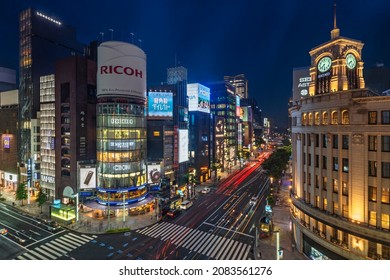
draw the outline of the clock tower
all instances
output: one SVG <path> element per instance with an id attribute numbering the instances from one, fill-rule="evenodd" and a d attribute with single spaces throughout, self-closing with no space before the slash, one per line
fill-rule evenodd
<path id="1" fill-rule="evenodd" d="M 360 41 L 340 36 L 340 31 L 337 27 L 336 22 L 336 5 L 334 5 L 334 27 L 331 31 L 331 40 L 312 49 L 309 53 L 311 57 L 311 63 L 310 72 L 311 82 L 309 86 L 309 94 L 312 95 L 325 94 L 339 91 L 364 88 L 365 84 L 363 76 L 363 72 L 362 49 L 364 44 Z"/>

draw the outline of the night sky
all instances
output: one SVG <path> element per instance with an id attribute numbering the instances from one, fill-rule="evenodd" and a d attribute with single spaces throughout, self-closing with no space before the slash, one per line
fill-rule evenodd
<path id="1" fill-rule="evenodd" d="M 188 69 L 188 79 L 190 83 L 222 80 L 224 75 L 245 74 L 249 82 L 249 96 L 256 98 L 265 118 L 269 117 L 274 125 L 286 128 L 288 119 L 288 101 L 292 93 L 292 70 L 296 67 L 310 66 L 309 51 L 314 47 L 330 40 L 330 32 L 333 27 L 333 0 L 225 0 L 221 1 L 147 0 L 122 0 L 100 1 L 74 0 L 58 1 L 20 1 L 0 1 L 0 67 L 6 67 L 18 70 L 18 13 L 28 7 L 32 7 L 77 29 L 78 40 L 84 44 L 101 37 L 100 32 L 104 33 L 104 40 L 112 39 L 137 43 L 147 54 L 148 87 L 157 85 L 166 80 L 166 68 L 181 65 Z M 366 69 L 378 62 L 384 62 L 386 67 L 390 65 L 390 0 L 338 0 L 337 5 L 337 24 L 341 36 L 359 40 L 366 44 L 363 49 L 363 58 Z"/>

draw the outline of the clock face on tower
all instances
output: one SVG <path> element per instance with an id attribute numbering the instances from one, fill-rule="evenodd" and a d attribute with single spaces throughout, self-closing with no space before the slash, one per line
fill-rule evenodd
<path id="1" fill-rule="evenodd" d="M 354 69 L 356 66 L 356 59 L 354 55 L 350 53 L 348 55 L 347 53 L 346 60 L 346 64 L 349 69 Z"/>
<path id="2" fill-rule="evenodd" d="M 324 72 L 328 71 L 331 67 L 332 63 L 332 61 L 330 57 L 326 56 L 326 57 L 321 58 L 319 62 L 318 63 L 317 67 L 319 71 L 323 73 Z"/>

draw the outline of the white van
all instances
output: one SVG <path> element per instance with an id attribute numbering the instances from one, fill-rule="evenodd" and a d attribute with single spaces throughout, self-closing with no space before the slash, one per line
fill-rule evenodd
<path id="1" fill-rule="evenodd" d="M 185 210 L 186 209 L 190 208 L 193 204 L 191 201 L 186 200 L 182 202 L 180 206 L 180 208 Z"/>

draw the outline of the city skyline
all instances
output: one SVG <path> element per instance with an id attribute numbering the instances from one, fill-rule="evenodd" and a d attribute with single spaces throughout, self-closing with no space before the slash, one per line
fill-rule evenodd
<path id="1" fill-rule="evenodd" d="M 163 3 L 157 1 L 147 2 L 119 3 L 110 6 L 104 3 L 97 3 L 91 7 L 87 1 L 77 1 L 78 12 L 74 13 L 75 6 L 70 3 L 53 3 L 49 1 L 17 1 L 11 7 L 5 3 L 0 4 L 2 12 L 0 32 L 4 41 L 0 58 L 0 66 L 18 70 L 18 13 L 28 7 L 33 7 L 57 20 L 76 28 L 78 40 L 86 44 L 96 39 L 124 41 L 140 45 L 147 55 L 148 74 L 147 83 L 148 88 L 166 81 L 166 69 L 175 65 L 182 65 L 188 69 L 188 81 L 198 83 L 220 80 L 226 75 L 245 74 L 249 84 L 249 97 L 256 99 L 265 116 L 271 119 L 272 123 L 286 128 L 288 120 L 288 101 L 292 94 L 292 68 L 310 66 L 309 51 L 317 45 L 330 40 L 330 31 L 333 27 L 333 1 L 314 3 L 307 1 L 293 3 L 285 0 L 270 4 L 265 1 L 242 1 L 238 3 L 231 1 L 213 1 L 206 6 L 200 6 L 195 2 L 170 1 Z M 389 39 L 382 35 L 390 24 L 390 20 L 384 16 L 390 11 L 390 4 L 384 1 L 375 1 L 368 3 L 364 1 L 345 1 L 337 4 L 337 27 L 341 29 L 340 35 L 362 41 L 365 45 L 363 49 L 363 60 L 367 69 L 379 62 L 388 64 L 389 57 L 386 51 L 390 44 Z"/>

